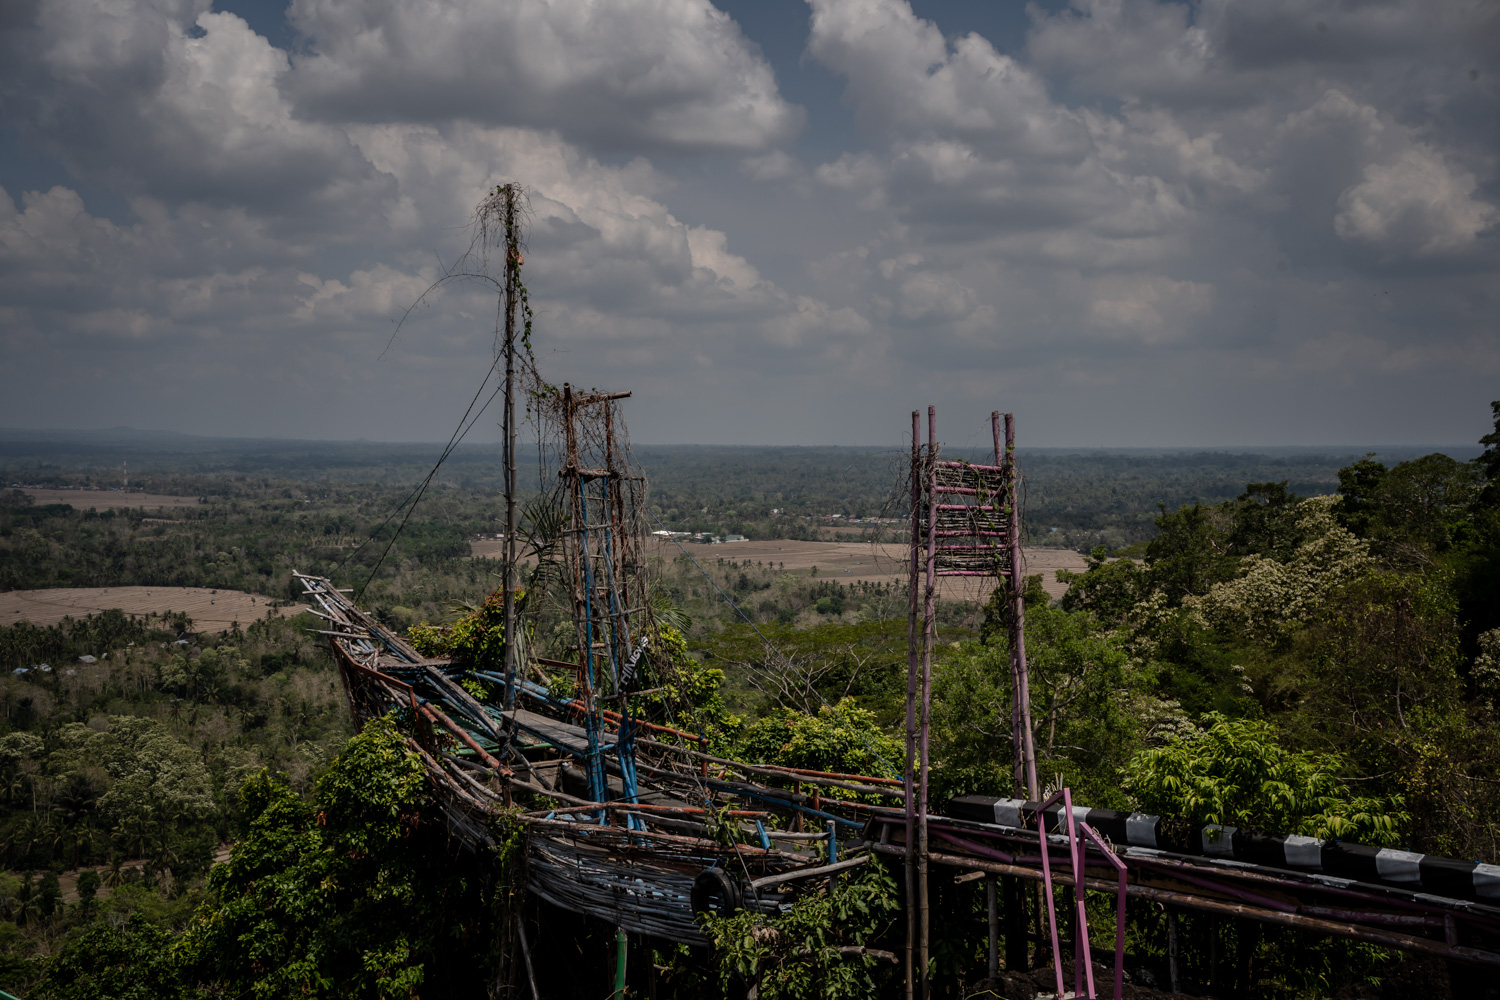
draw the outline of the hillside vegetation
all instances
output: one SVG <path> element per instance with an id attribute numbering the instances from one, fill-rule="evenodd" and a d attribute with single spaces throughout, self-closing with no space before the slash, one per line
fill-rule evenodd
<path id="1" fill-rule="evenodd" d="M 1500 860 L 1500 413 L 1478 458 L 1130 455 L 1026 456 L 1030 527 L 1091 552 L 1061 603 L 1033 584 L 1026 593 L 1026 631 L 1040 772 L 1085 802 L 1265 829 L 1353 839 L 1466 858 Z M 336 675 L 309 618 L 260 621 L 222 635 L 197 635 L 181 614 L 138 619 L 111 612 L 51 627 L 0 628 L 0 987 L 29 996 L 476 996 L 517 970 L 510 929 L 520 912 L 513 831 L 498 830 L 507 849 L 485 863 L 450 864 L 446 831 L 399 740 L 381 723 L 352 738 Z M 169 511 L 92 512 L 81 506 L 33 506 L 21 486 L 0 505 L 0 584 L 7 587 L 156 585 L 231 587 L 289 599 L 290 568 L 328 574 L 417 641 L 455 642 L 484 617 L 497 566 L 468 556 L 468 538 L 492 528 L 497 505 L 478 463 L 459 466 L 395 537 L 404 490 L 376 450 L 261 447 L 188 449 L 140 460 L 154 492 L 192 487 L 207 503 Z M 722 755 L 831 771 L 881 773 L 898 766 L 906 671 L 906 595 L 890 585 L 849 586 L 695 548 L 657 566 L 657 608 L 680 628 L 674 683 Z M 823 515 L 889 512 L 894 467 L 871 450 L 808 449 L 779 461 L 770 449 L 639 450 L 662 522 L 683 530 L 816 531 Z M 1010 791 L 1006 605 L 942 605 L 934 682 L 933 768 L 937 795 Z M 1257 997 L 1318 997 L 1389 975 L 1401 960 L 1374 950 L 1269 933 L 1244 940 Z M 984 965 L 978 886 L 949 886 L 934 917 L 939 991 L 968 996 Z M 894 987 L 825 949 L 811 962 L 751 937 L 759 961 L 787 962 L 782 996 L 856 996 Z M 889 917 L 890 887 L 875 875 L 782 922 L 789 936 L 837 918 L 873 942 L 902 931 Z M 574 921 L 554 925 L 555 995 L 604 984 L 608 929 Z M 87 448 L 41 460 L 7 441 L 6 482 L 78 485 L 91 475 Z M 664 995 L 704 996 L 733 975 L 664 945 L 651 951 Z M 542 590 L 534 623 L 538 653 L 565 653 L 564 601 Z M 1238 948 L 1240 931 L 1184 920 L 1184 962 L 1200 962 L 1210 938 Z M 1161 935 L 1142 934 L 1131 946 L 1140 963 L 1165 961 Z M 724 961 L 747 960 L 737 937 L 724 937 Z M 837 452 L 844 471 L 819 478 Z"/>

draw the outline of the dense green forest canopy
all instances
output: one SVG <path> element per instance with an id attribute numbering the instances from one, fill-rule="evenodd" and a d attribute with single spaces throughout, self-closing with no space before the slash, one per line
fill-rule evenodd
<path id="1" fill-rule="evenodd" d="M 1022 452 L 1031 537 L 1090 553 L 1060 603 L 1031 581 L 1024 598 L 1039 771 L 1084 802 L 1497 861 L 1500 853 L 1500 516 L 1500 405 L 1478 448 L 1442 453 Z M 513 853 L 471 867 L 444 863 L 452 846 L 407 754 L 384 723 L 353 740 L 332 663 L 303 620 L 267 619 L 221 635 L 199 635 L 181 614 L 135 619 L 115 611 L 48 627 L 0 627 L 0 988 L 41 996 L 414 996 L 480 988 L 501 966 L 518 904 Z M 473 534 L 494 529 L 497 464 L 483 449 L 462 450 L 396 538 L 402 501 L 431 466 L 422 446 L 129 440 L 133 484 L 206 498 L 201 505 L 155 511 L 33 504 L 25 489 L 105 483 L 122 443 L 51 441 L 0 439 L 0 502 L 0 586 L 210 585 L 291 598 L 290 568 L 334 575 L 390 624 L 478 659 L 498 655 L 485 598 L 496 588 L 495 564 L 468 556 Z M 678 625 L 658 720 L 704 728 L 715 752 L 748 761 L 884 775 L 899 766 L 906 665 L 906 596 L 902 588 L 801 576 L 701 547 L 655 565 L 655 606 Z M 879 516 L 899 491 L 902 453 L 875 449 L 637 448 L 663 522 L 683 530 L 823 532 L 825 514 Z M 893 984 L 844 950 L 893 943 L 892 884 L 875 871 L 757 929 L 744 919 L 712 926 L 720 965 L 665 947 L 650 952 L 677 996 L 698 996 L 760 968 L 774 996 L 871 995 Z M 936 795 L 1009 791 L 1007 602 L 940 604 L 934 681 L 933 774 Z M 1321 997 L 1397 970 L 1397 955 L 1271 932 L 1242 938 L 1214 931 L 1253 953 L 1260 996 Z M 962 996 L 983 964 L 981 898 L 968 886 L 937 914 L 939 988 Z M 540 654 L 564 655 L 569 633 L 542 587 L 529 639 Z M 1165 961 L 1159 926 L 1131 931 L 1140 962 Z M 602 952 L 607 929 L 568 924 L 567 941 Z M 1208 931 L 1188 921 L 1184 955 L 1203 947 Z M 581 956 L 560 977 L 604 976 Z"/>
<path id="2" fill-rule="evenodd" d="M 365 517 L 384 518 L 429 472 L 442 449 L 439 445 L 220 439 L 124 431 L 95 433 L 0 431 L 0 485 L 118 487 L 127 461 L 132 488 L 227 501 L 294 501 L 323 513 L 355 504 Z M 1246 482 L 1283 480 L 1301 496 L 1330 492 L 1338 485 L 1338 470 L 1369 453 L 1389 464 L 1425 454 L 1414 448 L 1288 448 L 1255 450 L 1026 448 L 1023 441 L 1017 452 L 1025 477 L 1026 544 L 1060 545 L 1086 551 L 1100 543 L 1119 548 L 1150 537 L 1157 504 L 1213 503 L 1236 496 Z M 905 514 L 905 448 L 813 446 L 634 446 L 634 458 L 648 477 L 656 515 L 672 530 L 729 532 L 758 537 L 806 537 L 832 513 L 854 518 Z M 448 520 L 475 531 L 495 528 L 503 462 L 497 445 L 461 443 L 443 464 L 428 498 L 444 497 L 452 508 L 446 517 L 425 512 L 423 521 Z M 523 454 L 521 487 L 546 490 L 552 483 L 535 474 L 536 463 Z M 983 461 L 983 448 L 948 447 L 949 456 Z M 1478 448 L 1447 448 L 1458 459 L 1472 459 Z"/>

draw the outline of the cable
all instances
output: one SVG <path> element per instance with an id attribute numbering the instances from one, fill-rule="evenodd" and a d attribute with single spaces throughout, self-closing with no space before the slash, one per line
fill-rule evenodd
<path id="1" fill-rule="evenodd" d="M 397 507 L 366 541 L 339 565 L 339 570 L 390 522 L 403 505 L 407 507 L 406 513 L 370 574 L 355 596 L 355 601 L 359 600 L 380 569 L 442 464 L 483 414 L 504 385 L 498 385 L 473 418 L 468 417 L 501 360 L 497 358 L 486 373 L 479 387 L 433 468 L 403 504 Z"/>
<path id="2" fill-rule="evenodd" d="M 683 554 L 687 556 L 694 565 L 734 610 L 752 629 L 760 638 L 767 648 L 790 667 L 790 661 L 758 627 L 752 618 L 745 614 L 734 601 L 669 531 L 668 536 Z M 861 736 L 860 740 L 875 759 L 885 766 L 892 777 L 901 777 L 901 773 Z M 841 722 L 847 724 L 836 708 L 828 703 L 813 685 L 808 687 L 826 709 L 827 709 Z M 668 530 L 656 513 L 648 508 L 648 512 L 664 532 Z"/>

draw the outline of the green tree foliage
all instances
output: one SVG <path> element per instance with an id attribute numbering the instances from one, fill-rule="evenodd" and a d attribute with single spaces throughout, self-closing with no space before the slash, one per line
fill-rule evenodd
<path id="1" fill-rule="evenodd" d="M 1253 551 L 1239 562 L 1236 577 L 1214 584 L 1207 593 L 1184 598 L 1200 623 L 1219 632 L 1271 645 L 1284 642 L 1316 613 L 1334 590 L 1364 574 L 1374 565 L 1366 544 L 1339 525 L 1332 514 L 1333 498 L 1314 498 L 1299 502 L 1289 502 L 1277 513 L 1275 530 L 1251 525 L 1264 543 L 1264 552 Z"/>
<path id="2" fill-rule="evenodd" d="M 1140 563 L 1130 558 L 1109 559 L 1106 547 L 1098 546 L 1088 555 L 1085 570 L 1081 574 L 1059 569 L 1056 579 L 1070 586 L 1060 602 L 1063 609 L 1070 612 L 1087 611 L 1103 622 L 1113 625 L 1120 623 L 1136 604 L 1145 597 L 1149 589 L 1149 578 Z"/>
<path id="3" fill-rule="evenodd" d="M 106 921 L 95 921 L 70 940 L 49 964 L 40 986 L 30 995 L 40 1000 L 175 1000 L 193 995 L 184 985 L 179 967 L 172 954 L 173 934 L 147 921 L 143 915 L 135 914 L 119 925 Z"/>
<path id="4" fill-rule="evenodd" d="M 774 711 L 746 726 L 739 736 L 736 747 L 738 758 L 751 763 L 769 764 L 833 772 L 897 776 L 904 758 L 904 748 L 880 726 L 872 712 L 860 708 L 849 698 L 830 706 L 824 706 L 814 715 L 786 708 Z"/>
<path id="5" fill-rule="evenodd" d="M 1112 774 L 1140 739 L 1138 700 L 1150 698 L 1151 676 L 1091 615 L 1038 605 L 1026 610 L 1026 637 L 1038 771 L 1049 780 L 1059 774 L 1092 803 L 1121 804 Z M 949 650 L 936 665 L 933 689 L 934 780 L 943 794 L 1013 789 L 1010 762 L 1012 700 L 1008 642 L 1002 633 L 983 643 L 967 642 Z"/>
<path id="6" fill-rule="evenodd" d="M 889 966 L 863 951 L 890 934 L 901 904 L 894 880 L 881 866 L 870 864 L 855 878 L 841 878 L 830 893 L 800 896 L 783 914 L 768 918 L 747 910 L 726 918 L 709 912 L 700 918 L 713 945 L 723 985 L 727 990 L 736 978 L 758 984 L 758 995 L 769 1000 L 834 1000 L 872 997 L 893 977 Z"/>
<path id="7" fill-rule="evenodd" d="M 305 803 L 283 782 L 262 771 L 241 790 L 243 829 L 229 861 L 213 870 L 209 882 L 213 902 L 204 904 L 177 949 L 195 979 L 219 983 L 233 994 L 260 997 L 415 997 L 421 992 L 473 991 L 484 973 L 497 901 L 495 884 L 484 880 L 481 866 L 452 864 L 445 826 L 431 804 L 421 762 L 389 720 L 377 720 L 353 739 L 319 782 L 314 803 Z"/>
<path id="8" fill-rule="evenodd" d="M 1233 573 L 1229 539 L 1233 526 L 1233 512 L 1196 503 L 1170 512 L 1163 507 L 1156 523 L 1160 532 L 1147 547 L 1146 560 L 1150 570 L 1153 588 L 1164 593 L 1169 601 L 1177 603 L 1187 596 L 1205 594 L 1214 585 L 1230 578 Z"/>
<path id="9" fill-rule="evenodd" d="M 1162 747 L 1144 750 L 1132 758 L 1124 769 L 1126 787 L 1146 811 L 1190 821 L 1387 845 L 1398 843 L 1400 826 L 1405 820 L 1400 799 L 1355 796 L 1341 777 L 1348 765 L 1340 755 L 1287 751 L 1270 723 L 1212 715 L 1204 716 L 1202 732 L 1175 738 Z"/>
<path id="10" fill-rule="evenodd" d="M 1397 464 L 1390 469 L 1368 458 L 1341 472 L 1340 513 L 1346 525 L 1362 537 L 1370 539 L 1377 552 L 1394 565 L 1417 566 L 1429 564 L 1435 558 L 1471 540 L 1474 507 L 1483 486 L 1481 465 L 1457 461 L 1440 453 Z"/>

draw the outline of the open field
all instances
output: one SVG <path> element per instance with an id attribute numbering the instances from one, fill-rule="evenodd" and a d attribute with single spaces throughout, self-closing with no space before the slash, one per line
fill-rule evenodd
<path id="1" fill-rule="evenodd" d="M 829 577 L 843 583 L 859 582 L 904 583 L 907 578 L 907 547 L 901 544 L 854 542 L 819 542 L 784 540 L 770 540 L 708 545 L 685 542 L 683 548 L 712 574 L 718 560 L 768 563 L 787 571 L 809 576 L 815 566 L 820 578 Z M 1034 548 L 1022 550 L 1026 573 L 1043 575 L 1043 585 L 1055 600 L 1068 589 L 1056 580 L 1056 570 L 1082 571 L 1087 567 L 1084 557 L 1071 549 Z M 939 579 L 939 595 L 951 600 L 985 600 L 994 586 L 987 578 L 952 577 Z M 652 537 L 647 543 L 647 554 L 672 560 L 682 551 L 670 541 Z"/>
<path id="2" fill-rule="evenodd" d="M 106 490 L 62 489 L 41 489 L 23 488 L 22 492 L 32 498 L 32 502 L 37 505 L 68 504 L 79 510 L 116 508 L 120 509 L 155 508 L 199 506 L 198 496 L 183 496 Z"/>
<path id="3" fill-rule="evenodd" d="M 128 614 L 141 615 L 152 612 L 181 612 L 189 615 L 199 631 L 224 632 L 236 621 L 243 627 L 271 612 L 280 615 L 292 615 L 306 609 L 301 605 L 273 610 L 270 598 L 231 590 L 198 588 L 143 587 L 113 587 L 109 588 L 62 588 L 0 592 L 0 627 L 26 621 L 39 626 L 54 625 L 69 615 L 75 619 L 117 607 Z"/>
<path id="4" fill-rule="evenodd" d="M 672 542 L 652 536 L 646 543 L 647 556 L 673 560 L 685 549 L 713 575 L 718 560 L 768 563 L 793 574 L 810 575 L 815 566 L 820 577 L 829 577 L 844 583 L 860 582 L 903 583 L 907 577 L 905 544 L 857 542 L 823 542 L 788 540 L 751 541 L 713 545 L 684 542 L 682 551 Z M 1057 569 L 1081 572 L 1087 567 L 1083 556 L 1069 549 L 1031 548 L 1022 551 L 1027 574 L 1042 574 L 1044 587 L 1054 599 L 1061 597 L 1068 587 L 1055 579 Z M 986 600 L 994 584 L 984 578 L 943 578 L 939 580 L 940 595 L 950 600 Z M 472 557 L 502 558 L 503 541 L 487 539 L 470 543 Z"/>

